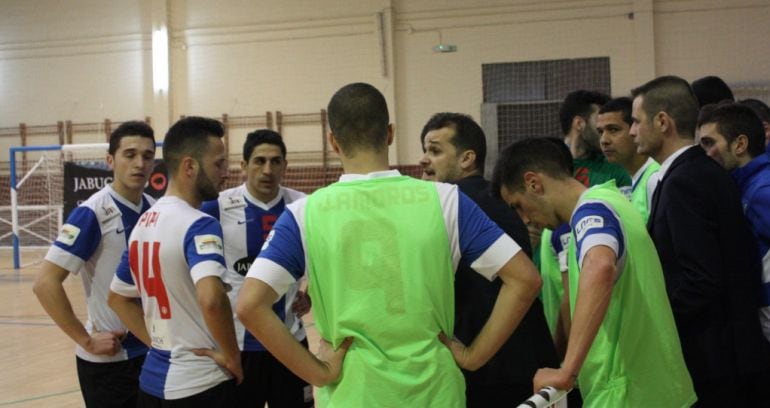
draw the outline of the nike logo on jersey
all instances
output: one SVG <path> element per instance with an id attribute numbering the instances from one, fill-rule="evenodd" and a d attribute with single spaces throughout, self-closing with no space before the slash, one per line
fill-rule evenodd
<path id="1" fill-rule="evenodd" d="M 239 220 L 237 221 L 238 225 L 240 225 L 254 221 L 253 219 L 247 219 L 245 220 Z"/>
<path id="2" fill-rule="evenodd" d="M 125 230 L 125 228 L 122 229 L 118 228 L 117 230 L 116 228 L 116 233 L 118 234 L 122 234 Z"/>

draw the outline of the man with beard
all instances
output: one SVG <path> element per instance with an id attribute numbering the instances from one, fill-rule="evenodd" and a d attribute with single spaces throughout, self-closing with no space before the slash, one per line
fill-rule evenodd
<path id="1" fill-rule="evenodd" d="M 163 155 L 169 171 L 169 184 L 165 195 L 140 218 L 129 239 L 128 246 L 111 284 L 110 305 L 130 330 L 151 347 L 141 371 L 139 407 L 156 407 L 167 406 L 166 400 L 186 406 L 235 406 L 235 377 L 239 383 L 243 378 L 239 351 L 233 326 L 232 311 L 223 280 L 227 272 L 224 260 L 222 229 L 217 220 L 198 210 L 202 201 L 215 199 L 228 174 L 228 164 L 222 139 L 225 130 L 220 122 L 208 118 L 188 117 L 179 121 L 170 128 L 164 140 Z"/>
<path id="2" fill-rule="evenodd" d="M 618 186 L 627 186 L 631 185 L 630 177 L 621 166 L 607 162 L 600 149 L 600 135 L 597 130 L 597 121 L 599 108 L 609 101 L 609 97 L 598 92 L 583 90 L 577 90 L 568 94 L 560 107 L 559 117 L 565 143 L 569 146 L 574 160 L 575 178 L 587 187 L 602 183 L 610 179 L 615 179 Z"/>
<path id="3" fill-rule="evenodd" d="M 136 407 L 139 371 L 148 349 L 131 333 L 127 333 L 126 328 L 107 305 L 109 286 L 120 256 L 125 251 L 127 238 L 142 213 L 150 207 L 155 200 L 142 192 L 153 167 L 155 153 L 154 130 L 144 122 L 130 121 L 122 124 L 110 136 L 107 161 L 114 171 L 114 181 L 96 193 L 72 211 L 46 256 L 34 286 L 34 291 L 43 307 L 57 325 L 76 343 L 77 369 L 79 382 L 85 405 L 89 407 Z M 84 326 L 76 316 L 62 284 L 70 274 L 81 276 L 86 292 L 88 320 Z"/>
<path id="4" fill-rule="evenodd" d="M 300 192 L 280 185 L 287 168 L 286 147 L 280 134 L 267 128 L 248 133 L 243 148 L 243 159 L 241 167 L 246 176 L 246 182 L 241 185 L 221 192 L 218 199 L 203 203 L 201 210 L 219 220 L 222 226 L 224 237 L 224 253 L 228 272 L 226 281 L 232 286 L 229 296 L 232 304 L 234 304 L 249 267 L 260 251 L 274 223 L 284 210 L 285 206 L 306 195 Z M 235 324 L 244 372 L 244 382 L 237 387 L 239 400 L 242 406 L 257 406 L 298 407 L 313 406 L 312 386 L 292 373 L 271 355 L 251 333 L 245 330 L 243 324 L 235 317 Z M 295 301 L 302 305 L 307 305 L 306 297 L 299 289 L 299 282 L 295 282 L 272 308 L 297 340 L 307 347 L 306 335 L 299 314 L 293 308 Z"/>
<path id="5" fill-rule="evenodd" d="M 700 109 L 698 126 L 701 138 L 700 143 L 708 155 L 729 171 L 740 191 L 743 210 L 760 247 L 759 257 L 762 263 L 762 288 L 760 300 L 760 318 L 764 335 L 770 341 L 770 157 L 766 152 L 764 128 L 761 121 L 748 106 L 741 104 L 724 104 L 717 105 L 708 105 Z"/>
<path id="6" fill-rule="evenodd" d="M 433 115 L 423 128 L 421 135 L 424 154 L 420 161 L 424 171 L 424 179 L 454 184 L 481 208 L 484 213 L 520 245 L 525 253 L 530 256 L 531 250 L 526 226 L 516 212 L 503 202 L 490 194 L 489 182 L 483 178 L 486 149 L 486 142 L 483 130 L 471 117 L 463 114 L 443 112 Z M 545 366 L 558 367 L 558 359 L 545 319 L 541 302 L 537 298 L 516 330 L 487 364 L 475 372 L 463 371 L 466 382 L 467 407 L 506 407 L 516 405 L 532 394 L 532 379 L 537 369 Z M 455 336 L 463 343 L 470 344 L 480 331 L 492 311 L 502 283 L 498 278 L 491 282 L 475 272 L 462 259 L 455 274 Z"/>

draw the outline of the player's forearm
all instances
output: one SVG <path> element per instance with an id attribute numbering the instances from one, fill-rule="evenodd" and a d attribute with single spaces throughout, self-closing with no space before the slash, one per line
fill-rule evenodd
<path id="1" fill-rule="evenodd" d="M 562 325 L 564 334 L 565 334 L 565 339 L 569 337 L 571 327 L 570 304 L 569 295 L 570 297 L 569 278 L 569 274 L 565 272 L 561 274 L 562 278 L 563 295 L 560 304 L 560 311 L 559 320 Z"/>
<path id="2" fill-rule="evenodd" d="M 151 340 L 144 321 L 143 310 L 137 300 L 119 295 L 111 291 L 108 298 L 108 304 L 120 319 L 130 332 L 134 334 L 139 340 L 149 347 L 151 347 Z"/>
<path id="3" fill-rule="evenodd" d="M 607 263 L 594 267 L 586 262 L 580 276 L 577 299 L 568 341 L 567 351 L 562 365 L 562 369 L 569 372 L 571 376 L 576 376 L 580 370 L 606 314 L 611 298 L 615 272 L 614 265 Z"/>
<path id="4" fill-rule="evenodd" d="M 33 287 L 33 291 L 46 312 L 61 330 L 74 341 L 82 347 L 85 347 L 90 340 L 90 336 L 81 322 L 74 313 L 72 306 L 60 281 L 42 273 L 37 279 Z"/>
<path id="5" fill-rule="evenodd" d="M 229 359 L 240 359 L 240 351 L 237 344 L 235 333 L 232 309 L 228 298 L 223 290 L 212 299 L 200 302 L 204 319 L 214 339 L 220 347 L 220 351 Z"/>
<path id="6" fill-rule="evenodd" d="M 334 380 L 331 376 L 326 366 L 321 362 L 307 349 L 298 342 L 269 306 L 257 306 L 250 310 L 247 316 L 242 316 L 241 320 L 249 331 L 264 345 L 271 354 L 296 375 L 314 386 L 321 387 Z"/>
<path id="7" fill-rule="evenodd" d="M 565 309 L 562 301 L 562 306 L 557 317 L 557 321 L 555 331 L 553 334 L 553 340 L 559 361 L 563 361 L 566 353 L 567 343 L 569 336 L 568 330 L 565 326 L 569 320 L 569 306 Z"/>
<path id="8" fill-rule="evenodd" d="M 500 277 L 503 282 L 493 309 L 487 322 L 469 348 L 469 357 L 464 367 L 472 371 L 481 367 L 496 353 L 513 332 L 529 309 L 543 283 L 534 266 L 529 259 L 522 251 L 515 256 L 501 270 Z"/>

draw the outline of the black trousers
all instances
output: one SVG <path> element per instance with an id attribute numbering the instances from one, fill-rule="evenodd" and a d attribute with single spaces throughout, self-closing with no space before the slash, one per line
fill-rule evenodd
<path id="1" fill-rule="evenodd" d="M 297 408 L 312 407 L 314 402 L 311 385 L 295 375 L 267 351 L 243 351 L 241 355 L 244 374 L 244 381 L 237 388 L 238 398 L 242 407 L 264 407 L 266 402 L 272 408 Z M 303 340 L 302 344 L 307 348 L 308 346 L 307 340 Z"/>
<path id="2" fill-rule="evenodd" d="M 111 408 L 126 407 L 135 408 L 137 403 L 139 376 L 145 355 L 128 360 L 109 363 L 94 363 L 76 357 L 76 365 L 81 391 L 86 407 L 100 408 L 104 407 Z"/>
<path id="3" fill-rule="evenodd" d="M 139 392 L 139 402 L 137 407 L 142 408 L 218 408 L 239 407 L 235 393 L 235 380 L 228 380 L 200 393 L 184 398 L 172 400 L 163 400 L 147 393 L 141 390 Z"/>
<path id="4" fill-rule="evenodd" d="M 694 386 L 698 399 L 694 407 L 732 407 L 767 406 L 770 399 L 770 392 L 768 385 L 770 382 L 770 373 L 769 371 L 748 375 L 740 376 L 736 378 L 728 378 L 710 381 L 705 381 L 694 383 Z"/>

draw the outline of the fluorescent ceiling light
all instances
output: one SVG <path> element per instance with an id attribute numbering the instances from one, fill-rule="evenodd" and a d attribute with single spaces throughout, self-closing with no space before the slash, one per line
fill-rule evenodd
<path id="1" fill-rule="evenodd" d="M 166 27 L 162 25 L 162 27 L 154 31 L 152 37 L 152 60 L 153 82 L 153 87 L 155 92 L 163 93 L 168 91 L 169 83 L 168 52 L 168 35 Z"/>

